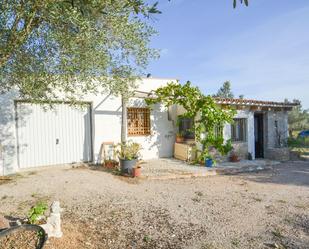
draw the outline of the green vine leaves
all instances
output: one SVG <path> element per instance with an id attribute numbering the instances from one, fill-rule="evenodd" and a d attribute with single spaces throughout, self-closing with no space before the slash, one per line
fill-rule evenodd
<path id="1" fill-rule="evenodd" d="M 226 154 L 231 149 L 231 145 L 230 141 L 225 142 L 223 136 L 223 132 L 219 133 L 216 132 L 216 128 L 222 131 L 224 124 L 233 122 L 233 118 L 236 112 L 233 108 L 224 108 L 217 104 L 213 98 L 209 95 L 205 95 L 200 91 L 198 87 L 192 86 L 191 82 L 189 81 L 182 85 L 178 82 L 169 82 L 166 86 L 159 88 L 155 91 L 155 98 L 146 98 L 146 103 L 150 106 L 154 104 L 161 103 L 167 107 L 173 105 L 181 105 L 185 110 L 183 117 L 193 118 L 195 122 L 194 126 L 196 141 L 200 143 L 203 147 L 204 152 L 207 154 L 210 147 L 214 147 L 222 154 Z"/>

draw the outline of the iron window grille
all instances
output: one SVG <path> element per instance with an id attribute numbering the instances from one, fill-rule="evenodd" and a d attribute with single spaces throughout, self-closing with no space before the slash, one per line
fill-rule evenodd
<path id="1" fill-rule="evenodd" d="M 231 140 L 234 142 L 246 142 L 247 140 L 247 119 L 243 118 L 236 118 L 235 120 L 234 118 L 234 123 L 231 124 Z"/>
<path id="2" fill-rule="evenodd" d="M 130 136 L 137 136 L 150 135 L 150 109 L 148 108 L 141 108 L 129 107 L 131 108 L 127 108 L 127 114 L 128 134 Z"/>

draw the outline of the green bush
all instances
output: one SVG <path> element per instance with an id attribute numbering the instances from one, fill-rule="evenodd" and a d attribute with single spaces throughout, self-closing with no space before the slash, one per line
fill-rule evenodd
<path id="1" fill-rule="evenodd" d="M 34 224 L 39 220 L 41 216 L 43 216 L 45 212 L 48 208 L 47 204 L 42 202 L 39 202 L 29 210 L 28 215 L 28 220 L 30 224 Z"/>
<path id="2" fill-rule="evenodd" d="M 304 138 L 299 137 L 295 138 L 290 137 L 289 139 L 288 137 L 288 146 L 291 148 L 304 148 L 309 147 L 309 139 L 308 137 Z"/>

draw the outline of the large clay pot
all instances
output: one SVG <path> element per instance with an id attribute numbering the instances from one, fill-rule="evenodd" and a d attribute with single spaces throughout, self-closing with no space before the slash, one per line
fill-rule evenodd
<path id="1" fill-rule="evenodd" d="M 129 159 L 119 159 L 120 161 L 120 165 L 121 173 L 123 174 L 127 174 L 131 175 L 132 173 L 133 168 L 136 166 L 137 160 L 138 159 L 127 160 Z"/>

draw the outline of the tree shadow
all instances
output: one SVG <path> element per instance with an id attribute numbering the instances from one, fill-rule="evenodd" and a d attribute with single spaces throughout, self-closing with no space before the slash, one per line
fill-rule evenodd
<path id="1" fill-rule="evenodd" d="M 302 186 L 309 187 L 309 161 L 291 161 L 287 162 L 281 163 L 280 164 L 273 166 L 272 170 L 270 170 L 254 174 L 244 174 L 243 177 L 247 180 L 259 183 L 263 183 L 289 185 Z"/>
<path id="2" fill-rule="evenodd" d="M 290 217 L 286 217 L 282 223 L 276 228 L 271 231 L 272 239 L 279 247 L 274 248 L 292 248 L 307 249 L 309 244 L 309 215 L 302 213 L 298 214 L 295 214 Z"/>
<path id="3" fill-rule="evenodd" d="M 17 115 L 17 103 L 13 100 L 18 98 L 18 93 L 15 91 L 11 91 L 0 95 L 0 150 L 0 175 L 6 175 L 14 173 L 15 169 L 18 165 L 18 149 L 22 150 L 22 145 L 17 146 L 18 144 L 18 139 L 17 128 L 25 125 L 25 119 L 30 113 L 30 109 L 24 108 L 18 111 L 18 118 Z"/>
<path id="4" fill-rule="evenodd" d="M 110 102 L 109 104 L 110 98 L 117 99 L 110 94 L 108 94 L 97 104 L 93 107 L 92 114 L 92 122 L 91 126 L 92 130 L 92 139 L 93 151 L 92 153 L 94 157 L 92 161 L 99 165 L 102 161 L 103 142 L 114 142 L 115 144 L 120 140 L 121 124 L 121 114 L 122 116 L 121 108 L 121 104 L 117 102 Z M 119 125 L 120 129 L 116 132 L 119 134 L 119 138 L 116 142 L 114 139 L 102 140 L 98 146 L 98 142 L 104 131 L 108 134 L 112 132 L 111 130 L 105 130 L 100 126 L 101 118 L 106 116 L 106 122 L 110 122 L 110 118 L 116 117 L 117 126 Z M 97 129 L 102 129 L 102 133 L 97 131 Z M 104 133 L 104 138 L 107 135 Z M 111 128 L 116 128 L 114 127 L 108 127 Z M 117 103 L 117 105 L 113 104 Z"/>

